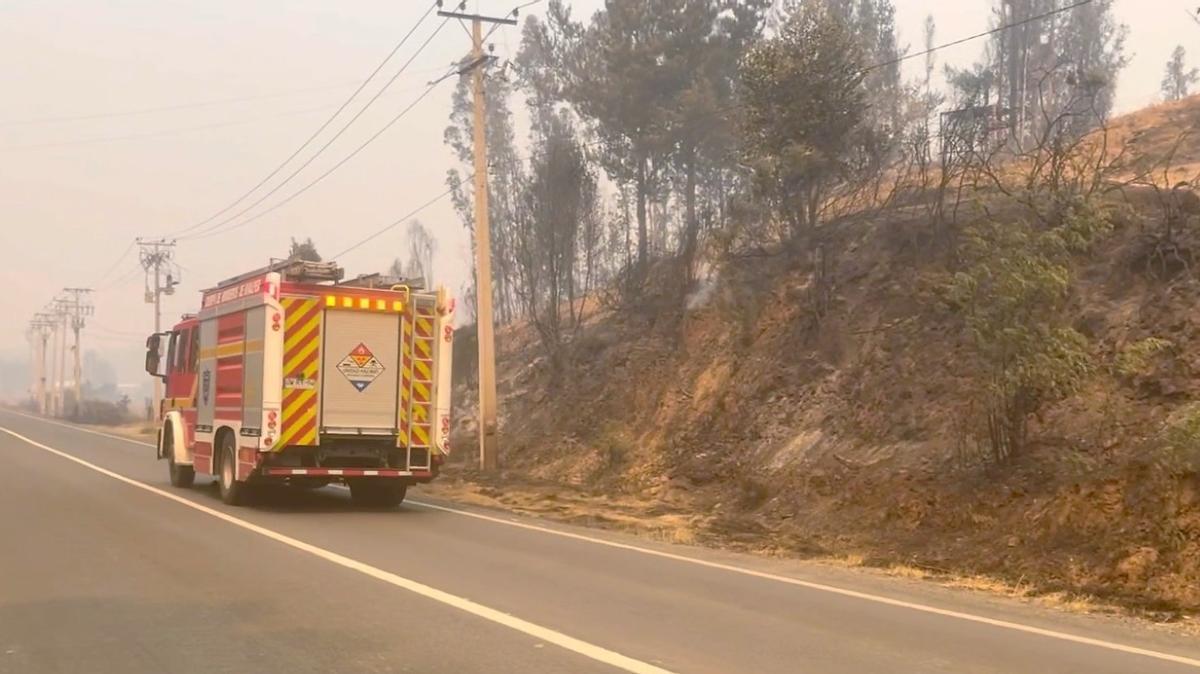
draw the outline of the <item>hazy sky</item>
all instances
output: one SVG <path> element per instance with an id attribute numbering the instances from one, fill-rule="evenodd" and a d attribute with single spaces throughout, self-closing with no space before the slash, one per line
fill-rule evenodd
<path id="1" fill-rule="evenodd" d="M 156 237 L 201 221 L 240 196 L 292 152 L 372 69 L 429 5 L 425 0 L 289 0 L 0 0 L 0 248 L 7 254 L 0 273 L 6 291 L 0 297 L 6 321 L 0 329 L 0 352 L 23 351 L 26 320 L 63 286 L 99 286 L 91 345 L 130 352 L 151 325 L 151 308 L 142 302 L 142 278 L 133 255 L 126 256 L 103 284 L 99 281 L 135 236 Z M 442 141 L 453 83 L 447 81 L 374 143 L 322 183 L 280 209 L 229 234 L 179 243 L 177 260 L 184 270 L 184 284 L 166 306 L 166 323 L 197 306 L 196 289 L 285 253 L 289 236 L 312 237 L 323 254 L 330 256 L 391 222 L 444 189 L 444 176 L 455 163 Z M 1129 25 L 1131 64 L 1121 76 L 1118 112 L 1156 102 L 1163 66 L 1175 44 L 1183 44 L 1200 58 L 1200 28 L 1184 15 L 1197 0 L 1116 0 L 1118 18 Z M 468 36 L 453 22 L 445 27 L 387 94 L 297 180 L 263 205 L 270 205 L 331 166 L 410 102 L 425 84 L 469 47 Z M 990 0 L 896 0 L 902 42 L 919 49 L 924 16 L 934 14 L 940 43 L 985 30 Z M 440 240 L 435 275 L 456 290 L 469 275 L 466 234 L 445 200 L 419 216 Z M 382 270 L 405 249 L 402 226 L 342 259 L 350 274 Z M 258 100 L 77 120 L 45 121 L 248 97 Z M 939 63 L 967 64 L 978 55 L 982 40 L 940 52 Z M 511 55 L 519 41 L 519 29 L 501 28 L 492 39 L 499 57 Z M 401 64 L 439 22 L 430 19 L 398 56 Z M 472 1 L 483 12 L 505 13 L 517 0 Z M 603 0 L 572 2 L 577 17 L 590 15 Z"/>

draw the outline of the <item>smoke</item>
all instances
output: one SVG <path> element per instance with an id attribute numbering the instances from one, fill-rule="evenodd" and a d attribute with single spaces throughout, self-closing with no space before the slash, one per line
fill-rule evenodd
<path id="1" fill-rule="evenodd" d="M 687 311 L 691 311 L 703 308 L 710 302 L 717 286 L 718 274 L 707 262 L 701 262 L 697 271 L 696 287 L 685 299 Z"/>

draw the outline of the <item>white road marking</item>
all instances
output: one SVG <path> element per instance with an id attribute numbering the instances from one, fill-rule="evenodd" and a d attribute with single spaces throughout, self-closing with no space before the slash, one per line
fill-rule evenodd
<path id="1" fill-rule="evenodd" d="M 476 616 L 621 670 L 638 674 L 673 674 L 667 670 L 584 641 L 483 605 L 344 556 L 247 521 L 125 476 L 26 437 L 1 426 L 1 431 L 30 445 L 126 484 L 171 501 L 324 560 Z"/>
<path id="2" fill-rule="evenodd" d="M 89 428 L 69 423 L 62 422 L 15 410 L 5 408 L 4 412 L 31 419 L 46 424 L 71 429 L 76 431 L 90 434 L 153 448 L 156 448 L 156 444 L 137 440 L 124 436 L 97 431 Z"/>
<path id="3" fill-rule="evenodd" d="M 609 540 L 435 504 L 409 499 L 404 503 L 489 522 L 676 561 L 858 599 L 1050 638 L 1186 665 L 1195 668 L 1200 668 L 1200 659 L 1191 658 L 1024 624 L 926 605 L 795 578 Z M 73 425 L 47 420 L 40 417 L 18 413 L 36 420 L 124 441 L 153 447 L 154 445 Z M 140 486 L 159 491 L 152 487 L 134 482 Z M 169 497 L 179 499 L 173 495 L 162 492 Z"/>
<path id="4" fill-rule="evenodd" d="M 758 578 L 878 603 L 997 627 L 1171 662 L 1200 668 L 1200 660 L 1088 637 L 916 603 L 731 565 L 554 529 L 419 501 L 408 500 L 404 503 L 467 517 L 590 543 Z"/>

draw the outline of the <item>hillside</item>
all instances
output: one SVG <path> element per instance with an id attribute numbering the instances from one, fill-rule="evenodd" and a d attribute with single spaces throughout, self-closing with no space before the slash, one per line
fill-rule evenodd
<path id="1" fill-rule="evenodd" d="M 713 273 L 682 296 L 670 290 L 674 262 L 659 263 L 642 298 L 625 306 L 597 305 L 572 347 L 566 376 L 554 377 L 527 326 L 508 326 L 500 331 L 504 477 L 483 479 L 468 468 L 474 442 L 470 382 L 460 382 L 457 474 L 473 492 L 532 510 L 614 525 L 637 519 L 674 528 L 673 539 L 791 554 L 850 558 L 881 566 L 900 564 L 933 571 L 992 577 L 1042 593 L 1082 595 L 1173 614 L 1200 611 L 1200 294 L 1200 216 L 1168 214 L 1152 185 L 1132 184 L 1103 193 L 1110 224 L 1084 254 L 1072 254 L 1060 321 L 1085 339 L 1087 362 L 1077 383 L 1046 399 L 1029 418 L 1021 452 L 997 458 L 988 448 L 979 421 L 979 350 L 946 292 L 966 266 L 967 232 L 985 217 L 1001 221 L 1022 217 L 1005 194 L 980 193 L 958 221 L 941 232 L 930 226 L 929 205 L 918 200 L 877 212 L 850 214 L 824 226 L 821 236 L 828 282 L 818 288 L 812 247 L 768 247 L 711 259 Z M 1196 178 L 1200 138 L 1180 138 L 1179 130 L 1200 127 L 1200 97 L 1115 119 L 1110 133 L 1133 157 L 1158 159 L 1174 147 L 1169 173 L 1156 173 L 1164 185 Z M 469 331 L 463 331 L 459 364 L 471 359 Z M 1169 216 L 1175 231 L 1166 248 L 1159 234 Z"/>

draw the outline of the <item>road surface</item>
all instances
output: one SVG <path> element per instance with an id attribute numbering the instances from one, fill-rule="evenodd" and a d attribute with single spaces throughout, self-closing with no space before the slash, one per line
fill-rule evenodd
<path id="1" fill-rule="evenodd" d="M 1200 640 L 1131 621 L 1066 614 L 999 599 L 843 569 L 665 545 L 422 499 L 418 488 L 396 513 L 353 510 L 343 489 L 274 494 L 252 508 L 226 508 L 203 479 L 192 490 L 174 490 L 146 445 L 0 411 L 0 621 L 0 673 L 319 672 L 513 673 L 668 672 L 680 673 L 1041 672 L 1133 673 L 1200 672 Z"/>

